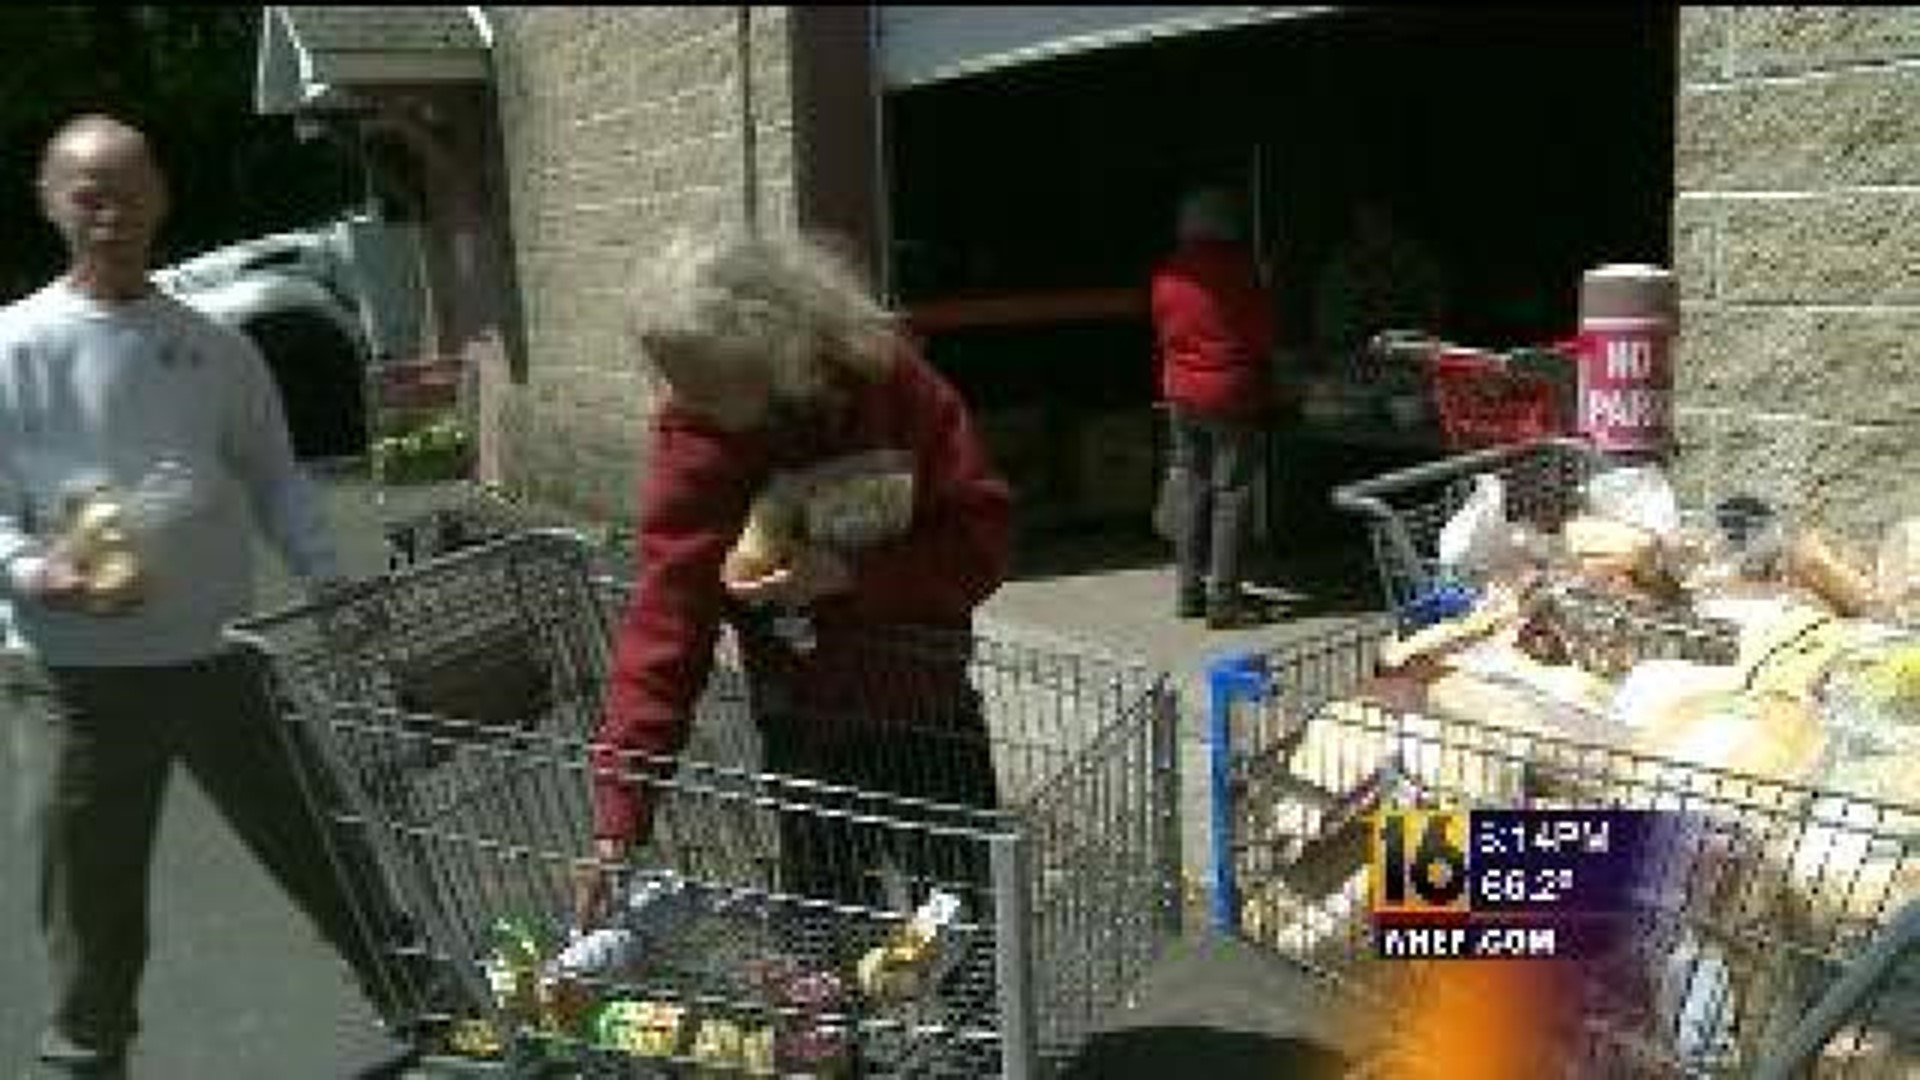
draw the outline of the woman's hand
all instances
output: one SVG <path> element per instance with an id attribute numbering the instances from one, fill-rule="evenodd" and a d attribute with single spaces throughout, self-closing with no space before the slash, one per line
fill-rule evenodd
<path id="1" fill-rule="evenodd" d="M 852 570 L 843 558 L 828 549 L 806 544 L 796 551 L 787 565 L 755 580 L 743 582 L 730 581 L 725 584 L 730 593 L 742 602 L 756 606 L 773 605 L 791 608 L 806 607 L 819 598 L 850 591 L 853 586 Z"/>
<path id="2" fill-rule="evenodd" d="M 595 838 L 593 859 L 577 862 L 574 869 L 574 927 L 584 929 L 604 925 L 613 912 L 614 900 L 629 852 L 630 846 L 626 841 L 608 838 Z"/>

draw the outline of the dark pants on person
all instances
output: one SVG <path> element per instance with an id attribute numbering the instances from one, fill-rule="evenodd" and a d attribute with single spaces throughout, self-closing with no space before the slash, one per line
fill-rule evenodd
<path id="1" fill-rule="evenodd" d="M 878 872 L 888 863 L 907 880 L 917 902 L 935 885 L 962 893 L 969 919 L 991 918 L 991 866 L 984 838 L 937 833 L 926 828 L 987 831 L 981 816 L 970 810 L 994 810 L 1000 797 L 979 696 L 969 687 L 951 694 L 944 703 L 920 702 L 911 721 L 886 727 L 830 723 L 837 718 L 783 708 L 760 714 L 767 771 L 859 790 L 860 796 L 807 792 L 795 801 L 814 804 L 809 810 L 780 813 L 781 890 L 804 898 L 877 908 L 886 907 Z"/>
<path id="2" fill-rule="evenodd" d="M 1248 541 L 1253 507 L 1253 483 L 1259 450 L 1258 428 L 1247 422 L 1207 417 L 1176 407 L 1170 410 L 1173 466 L 1181 478 L 1181 514 L 1175 532 L 1177 590 L 1183 602 L 1236 599 L 1243 575 L 1243 554 Z"/>
<path id="3" fill-rule="evenodd" d="M 149 883 L 157 824 L 173 764 L 183 765 L 245 844 L 351 966 L 371 997 L 378 978 L 372 937 L 395 932 L 401 920 L 390 913 L 377 930 L 357 918 L 317 818 L 309 807 L 273 712 L 239 656 L 227 655 L 177 666 L 134 668 L 14 668 L 10 678 L 22 775 L 29 790 L 26 817 L 39 845 L 39 913 L 50 969 L 53 1000 L 45 1046 L 63 1047 L 77 1058 L 100 1057 L 109 1076 L 138 1029 L 137 994 L 149 949 Z M 362 881 L 378 881 L 368 862 L 357 862 Z"/>

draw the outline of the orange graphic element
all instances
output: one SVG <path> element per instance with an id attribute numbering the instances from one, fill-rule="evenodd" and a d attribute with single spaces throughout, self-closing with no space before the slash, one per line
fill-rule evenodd
<path id="1" fill-rule="evenodd" d="M 1579 1007 L 1574 966 L 1565 962 L 1483 960 L 1421 963 L 1409 976 L 1384 1015 L 1370 1011 L 1367 1019 L 1373 1050 L 1350 1076 L 1374 1080 L 1536 1080 L 1564 1066 L 1569 1047 L 1557 1033 L 1568 1031 Z"/>

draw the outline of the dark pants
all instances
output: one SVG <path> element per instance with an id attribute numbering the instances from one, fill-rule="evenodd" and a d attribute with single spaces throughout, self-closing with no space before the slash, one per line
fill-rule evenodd
<path id="1" fill-rule="evenodd" d="M 138 1029 L 137 993 L 149 949 L 149 880 L 160 808 L 174 762 L 183 765 L 241 839 L 369 988 L 376 980 L 373 948 L 360 927 L 267 702 L 237 657 L 228 656 L 175 667 L 18 669 L 12 680 L 23 775 L 30 790 L 27 817 L 40 853 L 39 913 L 49 962 L 53 998 L 48 1035 L 110 1057 L 122 1054 Z"/>
<path id="2" fill-rule="evenodd" d="M 981 830 L 979 817 L 953 808 L 996 809 L 998 788 L 979 697 L 970 687 L 954 697 L 955 704 L 932 715 L 923 709 L 913 725 L 861 734 L 824 734 L 820 719 L 786 713 L 762 716 L 766 768 L 771 772 L 944 806 L 908 805 L 889 800 L 825 794 L 802 797 L 823 812 L 782 812 L 780 826 L 782 890 L 805 898 L 883 908 L 877 873 L 889 862 L 909 881 L 917 902 L 935 884 L 964 894 L 970 918 L 991 917 L 990 865 L 985 839 L 932 834 L 923 825 Z M 885 820 L 849 820 L 854 815 Z"/>
<path id="3" fill-rule="evenodd" d="M 1248 423 L 1201 416 L 1176 407 L 1170 410 L 1173 466 L 1182 475 L 1182 513 L 1176 529 L 1177 586 L 1181 597 L 1196 598 L 1208 592 L 1216 599 L 1234 596 L 1242 580 L 1244 550 L 1248 541 L 1253 507 L 1253 483 L 1259 450 L 1258 428 Z"/>

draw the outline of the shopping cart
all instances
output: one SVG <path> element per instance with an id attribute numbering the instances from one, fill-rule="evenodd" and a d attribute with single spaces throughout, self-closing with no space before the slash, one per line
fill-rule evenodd
<path id="1" fill-rule="evenodd" d="M 1426 358 L 1426 370 L 1442 436 L 1451 450 L 1466 450 L 1531 441 L 1566 432 L 1573 419 L 1565 406 L 1564 384 L 1571 378 L 1571 361 L 1559 362 L 1567 370 L 1557 379 L 1499 352 L 1443 345 Z M 1533 350 L 1546 356 L 1558 356 L 1550 350 Z"/>
<path id="2" fill-rule="evenodd" d="M 1473 490 L 1475 477 L 1485 473 L 1501 477 L 1508 520 L 1528 523 L 1551 534 L 1579 509 L 1582 486 L 1606 460 L 1584 440 L 1559 438 L 1522 442 L 1454 455 L 1336 488 L 1333 494 L 1334 505 L 1361 516 L 1367 529 L 1388 610 L 1405 615 L 1443 581 L 1438 559 L 1439 537 L 1449 518 L 1463 506 Z"/>
<path id="3" fill-rule="evenodd" d="M 1334 505 L 1359 516 L 1367 530 L 1387 607 L 1411 624 L 1428 599 L 1441 592 L 1445 580 L 1438 562 L 1439 536 L 1450 517 L 1466 503 L 1480 474 L 1499 475 L 1504 485 L 1507 520 L 1553 533 L 1584 508 L 1585 484 L 1610 465 L 1608 458 L 1581 439 L 1552 437 L 1453 455 L 1336 488 Z M 1721 530 L 1734 526 L 1742 505 L 1767 508 L 1783 523 L 1801 515 L 1855 543 L 1875 543 L 1886 522 L 1852 521 L 1825 502 L 1830 492 L 1820 464 L 1828 446 L 1845 439 L 1843 425 L 1799 414 L 1747 414 L 1721 410 L 1694 410 L 1676 447 L 1670 472 L 1682 523 Z M 1682 637 L 1694 628 L 1672 623 L 1663 627 L 1624 609 L 1616 613 L 1650 636 Z"/>
<path id="4" fill-rule="evenodd" d="M 335 860 L 379 952 L 395 1025 L 496 1038 L 497 1068 L 513 1076 L 559 1067 L 597 1076 L 632 1076 L 719 1059 L 749 1073 L 767 1062 L 745 1048 L 769 1036 L 854 1054 L 868 1075 L 950 1077 L 1045 1075 L 1126 995 L 1180 920 L 1172 698 L 1165 679 L 1089 650 L 1044 647 L 1001 637 L 898 628 L 869 641 L 853 686 L 900 688 L 936 669 L 964 671 L 988 733 L 962 746 L 936 700 L 881 694 L 896 724 L 955 739 L 954 753 L 988 754 L 1001 798 L 993 810 L 902 798 L 764 770 L 750 706 L 763 690 L 724 645 L 697 711 L 693 743 L 677 760 L 630 763 L 655 808 L 653 838 L 631 871 L 635 882 L 671 882 L 686 902 L 673 932 L 656 937 L 642 964 L 585 984 L 596 1001 L 620 1000 L 654 1018 L 654 1042 L 590 1031 L 578 1012 L 532 1017 L 499 987 L 503 937 L 562 945 L 569 920 L 569 876 L 590 842 L 590 748 L 608 668 L 608 625 L 625 587 L 597 572 L 594 551 L 574 533 L 517 532 L 403 568 L 337 597 L 252 620 L 232 631 L 269 683 Z M 862 992 L 856 966 L 936 887 L 962 899 L 962 914 L 942 938 L 943 975 L 906 997 Z M 795 867 L 791 836 L 835 835 L 814 851 L 827 865 Z M 855 881 L 859 895 L 800 890 L 794 881 Z M 882 762 L 905 770 L 938 762 Z"/>
<path id="5" fill-rule="evenodd" d="M 389 570 L 395 570 L 514 534 L 535 529 L 566 529 L 586 533 L 579 523 L 554 512 L 542 511 L 496 487 L 464 481 L 433 492 L 425 502 L 385 516 L 381 523 Z M 619 578 L 632 571 L 632 541 L 626 530 L 608 525 L 588 536 L 597 571 Z"/>
<path id="6" fill-rule="evenodd" d="M 1920 927 L 1920 809 L 1643 756 L 1606 745 L 1421 714 L 1378 677 L 1378 644 L 1394 629 L 1391 619 L 1366 619 L 1271 653 L 1225 658 L 1212 671 L 1209 729 L 1213 848 L 1211 919 L 1217 928 L 1276 950 L 1322 979 L 1335 999 L 1377 1009 L 1420 986 L 1430 967 L 1373 960 L 1366 865 L 1370 812 L 1386 806 L 1463 808 L 1596 807 L 1682 811 L 1698 826 L 1666 856 L 1665 891 L 1646 908 L 1606 980 L 1643 979 L 1647 1007 L 1594 1010 L 1566 1054 L 1567 1076 L 1793 1076 L 1817 1057 L 1821 1076 L 1911 1076 L 1920 1063 L 1920 961 L 1910 958 Z"/>

